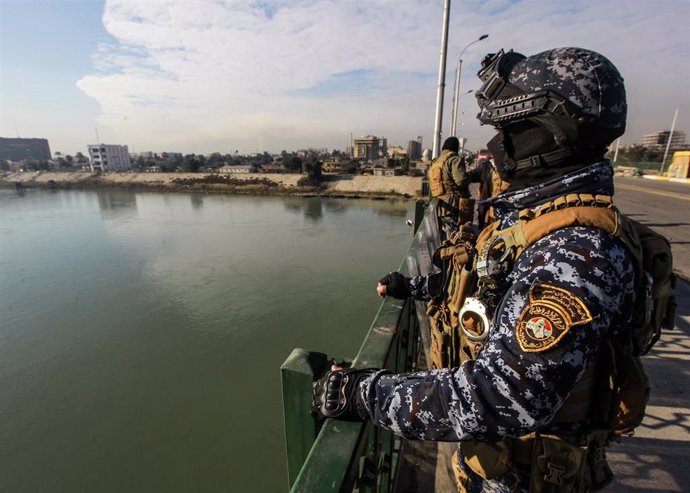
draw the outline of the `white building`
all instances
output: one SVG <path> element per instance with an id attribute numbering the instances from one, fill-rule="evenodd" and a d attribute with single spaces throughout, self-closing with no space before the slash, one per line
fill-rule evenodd
<path id="1" fill-rule="evenodd" d="M 225 165 L 218 169 L 218 173 L 251 173 L 256 171 L 256 168 L 252 165 Z"/>
<path id="2" fill-rule="evenodd" d="M 667 130 L 665 131 L 659 131 L 644 135 L 642 143 L 643 146 L 651 150 L 655 150 L 660 152 L 664 151 L 668 142 L 671 132 Z M 686 136 L 683 131 L 675 130 L 674 129 L 669 148 L 671 152 L 687 149 Z"/>
<path id="3" fill-rule="evenodd" d="M 131 169 L 131 159 L 128 150 L 128 146 L 100 144 L 96 145 L 87 145 L 91 164 L 91 171 L 125 171 Z"/>

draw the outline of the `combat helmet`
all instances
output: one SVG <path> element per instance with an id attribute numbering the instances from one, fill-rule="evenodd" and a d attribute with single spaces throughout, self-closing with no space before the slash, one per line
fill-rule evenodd
<path id="1" fill-rule="evenodd" d="M 512 163 L 516 169 L 532 166 L 542 166 L 582 152 L 588 149 L 605 149 L 611 142 L 624 133 L 626 120 L 627 107 L 623 78 L 613 64 L 601 54 L 581 48 L 557 48 L 528 57 L 512 51 L 489 54 L 483 60 L 478 76 L 483 83 L 476 95 L 480 109 L 478 118 L 482 124 L 488 124 L 503 130 L 518 122 L 530 121 L 547 130 L 553 137 L 557 150 Z"/>

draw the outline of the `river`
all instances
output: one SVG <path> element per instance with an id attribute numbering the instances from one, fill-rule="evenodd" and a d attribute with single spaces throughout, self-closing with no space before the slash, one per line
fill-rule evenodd
<path id="1" fill-rule="evenodd" d="M 104 191 L 28 191 L 23 194 L 0 189 L 0 492 L 277 492 L 286 490 L 279 367 L 293 348 L 303 347 L 345 357 L 354 356 L 380 305 L 375 293 L 376 279 L 399 266 L 412 238 L 405 219 L 413 215 L 413 202 Z"/>

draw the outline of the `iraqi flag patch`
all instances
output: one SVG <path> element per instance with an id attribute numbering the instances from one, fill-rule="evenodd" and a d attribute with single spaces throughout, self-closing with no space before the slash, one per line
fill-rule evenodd
<path id="1" fill-rule="evenodd" d="M 516 337 L 522 350 L 526 352 L 542 352 L 554 347 L 567 333 L 571 327 L 584 324 L 592 321 L 592 317 L 585 303 L 578 297 L 565 289 L 542 283 L 534 283 L 530 289 L 529 302 L 520 315 L 516 328 Z"/>

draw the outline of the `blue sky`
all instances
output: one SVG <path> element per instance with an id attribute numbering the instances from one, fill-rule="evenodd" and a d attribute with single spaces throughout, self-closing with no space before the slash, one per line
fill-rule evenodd
<path id="1" fill-rule="evenodd" d="M 58 150 L 63 141 L 70 152 L 85 151 L 78 138 L 92 140 L 100 111 L 98 102 L 86 96 L 75 84 L 78 79 L 93 70 L 92 55 L 99 43 L 115 41 L 107 33 L 101 21 L 103 1 L 63 1 L 41 2 L 30 1 L 12 2 L 0 0 L 0 79 L 2 128 L 0 135 L 7 137 L 19 135 L 23 137 L 46 137 L 51 140 L 52 148 Z M 73 131 L 82 134 L 91 130 L 87 135 L 73 136 Z"/>
<path id="2" fill-rule="evenodd" d="M 270 151 L 308 147 L 344 148 L 350 135 L 385 135 L 390 143 L 400 145 L 423 134 L 425 147 L 432 143 L 443 0 L 379 0 L 367 2 L 349 0 L 81 0 L 24 1 L 0 0 L 0 136 L 47 137 L 53 151 L 76 153 L 95 141 L 97 128 L 101 142 L 128 144 L 133 151 L 228 152 Z M 470 47 L 463 57 L 462 92 L 479 87 L 475 73 L 483 54 L 509 47 L 528 55 L 556 46 L 578 46 L 602 52 L 616 64 L 626 80 L 630 116 L 623 144 L 639 141 L 644 133 L 669 128 L 676 107 L 681 108 L 676 128 L 690 133 L 690 35 L 686 26 L 690 13 L 689 0 L 456 0 L 452 1 L 444 132 L 447 128 L 456 55 L 469 43 L 485 32 L 489 38 Z M 471 95 L 461 99 L 461 130 L 471 149 L 480 148 L 493 132 L 475 123 L 476 105 Z"/>

